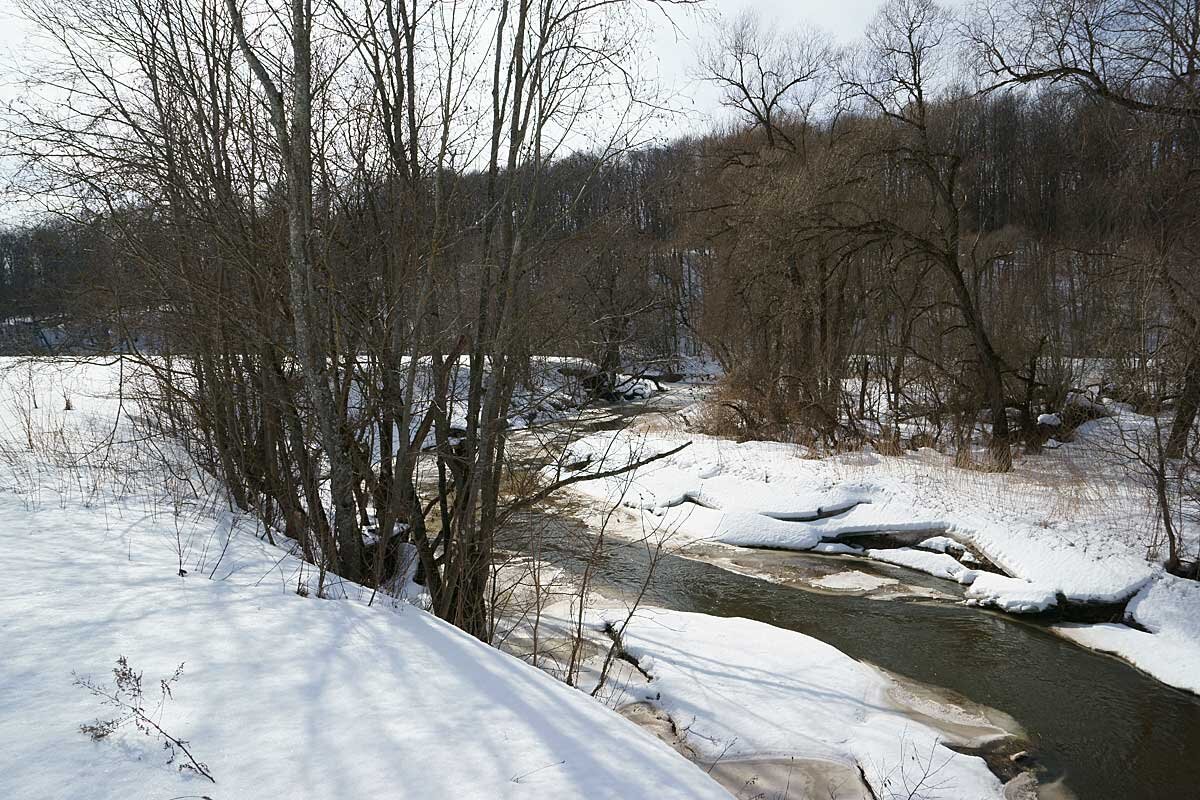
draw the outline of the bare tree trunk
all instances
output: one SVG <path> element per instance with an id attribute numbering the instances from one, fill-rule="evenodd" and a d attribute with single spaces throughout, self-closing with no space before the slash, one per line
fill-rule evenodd
<path id="1" fill-rule="evenodd" d="M 293 74 L 291 120 L 289 125 L 284 97 L 246 37 L 243 18 L 234 0 L 226 0 L 240 48 L 268 99 L 271 121 L 277 138 L 287 180 L 288 271 L 293 331 L 308 399 L 317 418 L 319 438 L 330 467 L 330 484 L 338 552 L 326 554 L 334 570 L 347 580 L 358 580 L 362 571 L 362 544 L 355 507 L 353 470 L 335 406 L 336 402 L 329 379 L 329 358 L 320 348 L 319 313 L 324 305 L 316 287 L 312 235 L 312 49 L 311 44 L 312 10 L 309 0 L 291 0 L 291 26 Z"/>
<path id="2" fill-rule="evenodd" d="M 1178 459 L 1184 456 L 1200 405 L 1200 350 L 1193 348 L 1185 369 L 1183 387 L 1177 405 L 1166 447 L 1166 457 L 1170 459 Z"/>

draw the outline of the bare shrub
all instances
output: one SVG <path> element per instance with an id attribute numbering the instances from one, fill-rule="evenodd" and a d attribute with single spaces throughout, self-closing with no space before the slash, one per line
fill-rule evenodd
<path id="1" fill-rule="evenodd" d="M 142 673 L 134 670 L 129 664 L 125 655 L 120 655 L 112 672 L 115 684 L 112 689 L 86 678 L 75 676 L 74 685 L 85 689 L 116 710 L 115 716 L 80 725 L 80 731 L 94 741 L 100 741 L 132 723 L 137 730 L 146 736 L 161 742 L 164 750 L 169 753 L 167 764 L 174 764 L 180 754 L 187 761 L 181 761 L 176 765 L 180 771 L 190 771 L 215 783 L 215 779 L 206 764 L 198 760 L 188 747 L 189 742 L 168 733 L 159 723 L 163 708 L 168 700 L 173 699 L 172 688 L 182 677 L 184 663 L 180 664 L 171 676 L 159 680 L 159 699 L 154 708 L 148 711 L 142 683 Z"/>

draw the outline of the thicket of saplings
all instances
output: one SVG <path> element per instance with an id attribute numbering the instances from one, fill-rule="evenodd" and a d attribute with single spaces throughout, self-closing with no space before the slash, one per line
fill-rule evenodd
<path id="1" fill-rule="evenodd" d="M 435 612 L 485 640 L 493 637 L 497 531 L 571 475 L 533 486 L 513 467 L 510 417 L 536 418 L 551 390 L 535 368 L 538 354 L 581 355 L 596 365 L 588 389 L 609 398 L 620 371 L 671 373 L 679 357 L 711 353 L 726 373 L 710 422 L 744 437 L 775 437 L 829 448 L 938 446 L 961 453 L 963 466 L 1008 470 L 1014 444 L 1033 449 L 1102 410 L 1067 398 L 1089 387 L 1150 414 L 1172 409 L 1171 421 L 1128 446 L 1159 488 L 1174 568 L 1182 568 L 1177 516 L 1195 470 L 1194 420 L 1200 393 L 1196 188 L 1198 104 L 1185 76 L 1142 81 L 1160 62 L 1143 52 L 1140 72 L 1068 62 L 1078 48 L 1036 47 L 1044 29 L 1010 42 L 980 12 L 968 28 L 924 0 L 887 2 L 857 49 L 835 55 L 814 38 L 784 38 L 747 18 L 713 40 L 701 64 L 740 117 L 732 128 L 659 146 L 566 153 L 572 125 L 612 97 L 614 59 L 624 54 L 620 2 L 464 3 L 476 16 L 412 15 L 404 3 L 281 7 L 173 0 L 34 3 L 30 11 L 69 56 L 59 65 L 84 86 L 69 108 L 33 96 L 6 137 L 29 166 L 30 186 L 79 194 L 91 209 L 3 236 L 6 315 L 69 321 L 80 346 L 134 350 L 152 379 L 144 385 L 146 406 L 228 485 L 233 502 L 299 542 L 308 558 L 346 578 L 381 586 L 393 576 L 400 544 L 414 545 Z M 1019 88 L 955 88 L 960 54 L 973 59 L 975 73 Z M 1126 28 L 1120 51 L 1131 59 L 1137 35 Z M 976 460 L 970 444 L 982 435 L 989 454 Z M 1060 426 L 1038 425 L 1045 412 L 1059 413 Z"/>

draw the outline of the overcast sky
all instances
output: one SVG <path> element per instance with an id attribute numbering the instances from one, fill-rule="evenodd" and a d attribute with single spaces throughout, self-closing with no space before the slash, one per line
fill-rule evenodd
<path id="1" fill-rule="evenodd" d="M 829 33 L 834 40 L 845 44 L 860 36 L 870 18 L 881 4 L 881 0 L 707 0 L 700 6 L 705 12 L 700 14 L 680 12 L 673 15 L 681 31 L 677 32 L 664 22 L 657 31 L 655 49 L 662 63 L 664 75 L 681 76 L 693 62 L 696 47 L 719 17 L 732 18 L 744 9 L 752 9 L 766 21 L 773 21 L 782 29 L 796 28 L 804 26 L 819 28 Z"/>
<path id="2" fill-rule="evenodd" d="M 0 0 L 0 60 L 0 66 L 4 71 L 6 79 L 12 64 L 12 60 L 24 37 L 23 26 L 21 25 L 14 0 Z"/>
<path id="3" fill-rule="evenodd" d="M 743 8 L 755 8 L 763 17 L 787 28 L 805 24 L 823 29 L 839 42 L 850 42 L 859 35 L 881 0 L 707 0 L 702 5 L 706 13 L 679 11 L 672 13 L 679 30 L 674 29 L 657 13 L 652 18 L 658 20 L 653 38 L 653 55 L 665 83 L 682 93 L 683 103 L 706 115 L 717 110 L 715 94 L 688 81 L 688 73 L 694 60 L 695 48 L 718 17 L 732 18 Z M 12 64 L 22 58 L 24 30 L 17 13 L 15 0 L 0 0 L 0 69 L 4 73 L 5 97 L 13 90 L 10 77 Z"/>

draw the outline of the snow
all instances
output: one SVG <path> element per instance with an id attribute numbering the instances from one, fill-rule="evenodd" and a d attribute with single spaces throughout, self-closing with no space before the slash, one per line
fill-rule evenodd
<path id="1" fill-rule="evenodd" d="M 398 569 L 397 574 L 383 587 L 388 595 L 404 600 L 427 610 L 431 609 L 431 602 L 427 590 L 415 581 L 418 568 L 418 551 L 415 545 L 407 542 L 400 542 L 397 548 L 397 557 Z"/>
<path id="2" fill-rule="evenodd" d="M 651 677 L 646 693 L 670 716 L 688 746 L 705 762 L 796 756 L 861 767 L 876 796 L 887 796 L 899 784 L 917 785 L 926 758 L 938 769 L 939 795 L 965 800 L 1002 797 L 1002 786 L 980 758 L 958 753 L 946 746 L 947 735 L 902 712 L 891 697 L 892 683 L 880 673 L 816 639 L 747 619 L 717 617 L 656 609 L 642 609 L 624 632 L 623 647 Z M 627 615 L 624 608 L 598 611 L 599 619 L 618 627 Z"/>
<path id="3" fill-rule="evenodd" d="M 828 575 L 813 581 L 813 585 L 825 589 L 859 591 L 870 591 L 879 588 L 900 583 L 897 579 L 878 576 L 855 570 Z"/>
<path id="4" fill-rule="evenodd" d="M 621 395 L 625 400 L 644 399 L 651 397 L 658 391 L 656 384 L 651 380 L 618 373 L 615 377 L 615 391 Z"/>
<path id="5" fill-rule="evenodd" d="M 1086 491 L 1056 475 L 1003 475 L 957 470 L 933 450 L 892 458 L 839 456 L 815 460 L 803 447 L 770 442 L 733 442 L 681 431 L 669 433 L 606 432 L 589 436 L 571 447 L 573 455 L 591 459 L 589 469 L 606 469 L 670 450 L 689 440 L 690 446 L 629 476 L 585 482 L 577 488 L 597 497 L 615 500 L 659 518 L 654 524 L 673 530 L 678 541 L 717 541 L 737 546 L 806 549 L 861 533 L 930 531 L 971 547 L 1010 575 L 1023 578 L 1076 602 L 1119 602 L 1129 598 L 1158 574 L 1158 567 L 1144 557 L 1150 540 L 1137 533 L 1150 525 L 1142 499 L 1121 486 L 1088 506 Z M 919 560 L 943 576 L 958 571 L 948 560 Z"/>
<path id="6" fill-rule="evenodd" d="M 1068 401 L 1103 417 L 1079 425 L 1071 442 L 1033 456 L 1017 455 L 1012 472 L 1003 474 L 956 468 L 952 457 L 927 448 L 893 457 L 863 452 L 820 457 L 804 446 L 775 442 L 735 442 L 668 425 L 594 434 L 572 446 L 572 452 L 590 456 L 593 471 L 691 444 L 629 477 L 582 482 L 575 488 L 596 498 L 617 499 L 623 482 L 638 487 L 636 500 L 624 503 L 648 526 L 671 532 L 675 545 L 703 542 L 752 547 L 850 553 L 856 533 L 927 533 L 917 548 L 871 549 L 864 555 L 968 585 L 984 576 L 968 600 L 1015 613 L 1037 613 L 1060 603 L 1131 603 L 1131 622 L 1151 628 L 1156 608 L 1182 607 L 1176 582 L 1164 577 L 1165 548 L 1147 488 L 1131 478 L 1114 443 L 1122 430 L 1153 425 L 1153 421 L 1117 404 L 1100 404 L 1079 394 Z M 1200 642 L 1200 630 L 1180 623 L 1181 614 L 1147 641 L 1174 641 L 1188 668 L 1200 675 L 1200 655 L 1188 644 Z M 1200 525 L 1188 517 L 1182 520 L 1185 553 L 1200 552 Z M 974 570 L 976 552 L 1005 574 L 994 577 Z M 1172 668 L 1164 668 L 1163 680 L 1171 680 Z M 1163 599 L 1144 604 L 1141 595 Z M 1155 673 L 1163 658 L 1146 668 Z"/>
<path id="7" fill-rule="evenodd" d="M 1105 623 L 1095 625 L 1061 624 L 1054 626 L 1057 632 L 1083 646 L 1118 656 L 1166 684 L 1195 693 L 1200 694 L 1200 671 L 1196 668 L 1200 660 L 1200 647 L 1195 640 L 1172 638 L 1141 631 L 1122 624 Z"/>
<path id="8" fill-rule="evenodd" d="M 791 523 L 794 529 L 809 531 L 822 539 L 831 539 L 864 533 L 887 532 L 923 532 L 944 527 L 944 518 L 917 513 L 910 507 L 901 507 L 889 498 L 880 498 L 879 502 L 862 501 L 842 513 L 816 520 Z M 772 539 L 773 530 L 765 530 L 755 541 L 760 546 L 774 546 Z M 832 502 L 825 505 L 837 505 Z"/>
<path id="9" fill-rule="evenodd" d="M 906 547 L 893 549 L 870 549 L 866 551 L 866 556 L 880 561 L 921 571 L 943 579 L 955 581 L 964 584 L 970 584 L 979 573 L 975 570 L 966 567 L 951 556 L 941 553 L 933 553 Z"/>
<path id="10" fill-rule="evenodd" d="M 962 545 L 950 537 L 942 536 L 934 536 L 925 539 L 916 545 L 920 548 L 933 551 L 940 553 L 946 553 L 949 551 L 957 551 L 961 552 L 963 549 Z"/>
<path id="11" fill-rule="evenodd" d="M 1065 400 L 1065 405 L 1071 407 L 1076 407 L 1103 415 L 1107 415 L 1108 411 L 1105 405 L 1097 402 L 1087 395 L 1079 392 L 1069 392 Z"/>
<path id="12" fill-rule="evenodd" d="M 709 474 L 701 476 L 702 481 L 694 490 L 694 500 L 709 507 L 723 510 L 752 512 L 777 519 L 800 521 L 831 512 L 828 507 L 821 504 L 829 502 L 820 492 L 784 492 L 766 482 L 717 473 L 710 467 Z M 852 501 L 841 505 L 852 505 Z"/>
<path id="13" fill-rule="evenodd" d="M 826 554 L 841 554 L 858 555 L 864 552 L 863 548 L 839 542 L 823 542 L 811 548 L 814 552 Z"/>
<path id="14" fill-rule="evenodd" d="M 1054 590 L 1024 580 L 986 572 L 978 572 L 965 594 L 968 599 L 982 605 L 991 606 L 1013 613 L 1040 613 L 1053 607 L 1058 603 Z"/>
<path id="15" fill-rule="evenodd" d="M 1131 600 L 1126 609 L 1127 615 L 1143 627 L 1154 633 L 1171 633 L 1200 642 L 1200 583 L 1164 574 L 1159 580 L 1149 583 Z"/>
<path id="16" fill-rule="evenodd" d="M 30 388 L 20 376 L 5 374 L 0 408 L 0 531 L 0 721 L 0 797 L 170 798 L 209 795 L 222 798 L 282 797 L 627 798 L 636 797 L 719 798 L 729 794 L 695 765 L 583 693 L 398 599 L 333 580 L 320 592 L 315 570 L 270 542 L 248 521 L 196 500 L 187 492 L 163 494 L 169 485 L 136 450 L 135 439 L 122 440 L 103 460 L 89 456 L 91 436 L 126 436 L 133 411 L 112 389 L 116 369 L 96 362 L 38 377 Z M 143 676 L 150 709 L 158 699 L 158 682 L 183 664 L 182 674 L 156 720 L 207 765 L 217 784 L 168 764 L 161 743 L 130 726 L 94 742 L 79 727 L 112 716 L 96 697 L 73 683 L 74 676 L 111 686 L 111 670 L 120 655 Z M 70 391 L 74 411 L 66 412 L 60 390 Z M 38 405 L 15 402 L 36 390 Z M 412 589 L 408 573 L 398 581 Z"/>
<path id="17" fill-rule="evenodd" d="M 165 766 L 159 747 L 133 730 L 93 743 L 77 729 L 102 711 L 96 700 L 72 684 L 72 671 L 103 681 L 117 656 L 123 655 L 152 682 L 183 662 L 185 672 L 160 724 L 186 740 L 215 776 L 222 797 L 365 797 L 396 792 L 429 797 L 639 796 L 718 797 L 724 793 L 689 763 L 583 695 L 412 607 L 397 611 L 350 602 L 302 598 L 279 588 L 175 576 L 170 558 L 162 559 L 150 524 L 125 519 L 112 533 L 78 512 L 43 512 L 32 517 L 6 503 L 1 518 L 8 534 L 0 540 L 0 616 L 6 650 L 0 673 L 5 690 L 0 701 L 0 750 L 7 765 L 0 775 L 0 795 L 15 797 L 87 796 L 91 798 L 165 797 L 208 792 L 208 783 Z M 287 769 L 271 755 L 290 753 Z"/>
<path id="18" fill-rule="evenodd" d="M 788 522 L 749 512 L 727 512 L 721 515 L 715 530 L 715 538 L 727 544 L 746 546 L 765 546 L 788 549 L 805 550 L 815 547 L 821 540 L 821 532 L 806 524 Z"/>
<path id="19" fill-rule="evenodd" d="M 159 496 L 155 481 L 116 479 L 116 471 L 145 465 L 74 463 L 68 470 L 20 447 L 27 427 L 75 445 L 108 431 L 121 401 L 112 391 L 113 368 L 96 364 L 38 383 L 44 402 L 23 421 L 16 402 L 0 403 L 0 485 L 0 639 L 5 645 L 0 678 L 0 796 L 176 797 L 212 793 L 207 782 L 168 766 L 156 743 L 128 729 L 105 742 L 90 742 L 77 728 L 102 713 L 96 699 L 71 684 L 72 671 L 104 681 L 116 657 L 124 654 L 152 685 L 184 662 L 184 675 L 162 716 L 162 726 L 187 739 L 216 775 L 221 797 L 713 797 L 728 796 L 704 772 L 585 695 L 388 595 L 372 599 L 361 587 L 334 583 L 319 600 L 315 574 L 287 552 L 264 541 L 244 520 Z M 1029 471 L 1002 476 L 952 471 L 934 451 L 894 458 L 857 454 L 821 459 L 799 446 L 636 431 L 592 435 L 571 451 L 597 469 L 693 440 L 692 446 L 627 477 L 585 482 L 580 488 L 602 497 L 618 497 L 641 520 L 676 532 L 679 539 L 865 555 L 972 585 L 967 597 L 1012 611 L 1033 611 L 1059 592 L 1075 600 L 1132 598 L 1128 615 L 1149 632 L 1118 625 L 1059 627 L 1063 635 L 1121 656 L 1167 682 L 1200 693 L 1200 595 L 1195 584 L 1164 575 L 1137 534 L 1146 514 L 1120 493 L 1080 503 L 1045 489 Z M 754 622 L 656 610 L 636 616 L 625 634 L 625 648 L 651 676 L 651 690 L 628 699 L 652 702 L 670 714 L 689 747 L 708 759 L 813 758 L 861 768 L 881 797 L 885 781 L 916 782 L 910 771 L 932 752 L 940 796 L 999 798 L 999 784 L 979 759 L 947 749 L 945 734 L 898 708 L 888 677 L 814 639 Z M 912 548 L 863 550 L 837 538 L 873 531 L 947 531 Z M 818 580 L 826 590 L 870 590 L 893 580 L 848 570 Z M 1015 578 L 973 571 L 949 555 L 956 543 L 968 544 Z M 66 414 L 45 401 L 69 390 L 77 411 Z M 625 619 L 623 609 L 593 615 L 593 629 Z M 407 571 L 392 594 L 421 598 Z M 2 388 L 19 400 L 24 384 L 10 375 Z M 263 754 L 294 753 L 294 769 Z M 1104 433 L 1094 424 L 1080 439 Z"/>
<path id="20" fill-rule="evenodd" d="M 1170 575 L 1164 575 L 1157 580 L 1147 584 L 1126 606 L 1126 617 L 1147 630 L 1140 630 L 1123 625 L 1110 624 L 1090 626 L 1058 626 L 1061 632 L 1083 645 L 1119 656 L 1164 682 L 1185 690 L 1200 693 L 1200 601 L 1200 584 Z"/>

